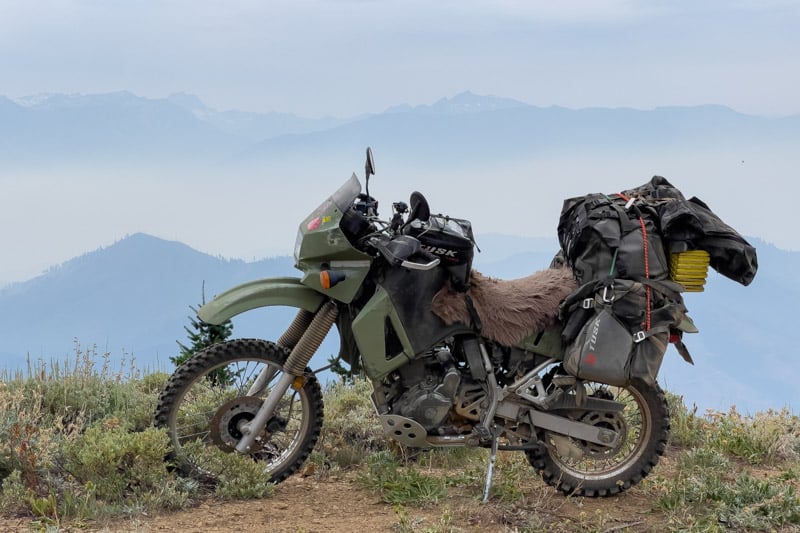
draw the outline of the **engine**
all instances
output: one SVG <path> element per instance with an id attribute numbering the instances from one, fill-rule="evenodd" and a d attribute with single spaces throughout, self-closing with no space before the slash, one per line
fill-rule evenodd
<path id="1" fill-rule="evenodd" d="M 440 349 L 424 357 L 420 357 L 398 369 L 399 379 L 393 388 L 392 412 L 417 421 L 429 431 L 441 426 L 454 405 L 462 377 L 449 350 Z"/>

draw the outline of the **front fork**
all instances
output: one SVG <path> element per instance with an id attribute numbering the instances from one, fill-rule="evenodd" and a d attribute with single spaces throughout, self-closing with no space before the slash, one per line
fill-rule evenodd
<path id="1" fill-rule="evenodd" d="M 278 341 L 278 344 L 291 348 L 291 352 L 283 366 L 283 374 L 267 396 L 253 419 L 240 428 L 243 436 L 236 445 L 236 450 L 242 454 L 250 452 L 256 439 L 271 417 L 281 398 L 298 377 L 302 377 L 308 364 L 335 322 L 338 312 L 336 305 L 331 301 L 322 306 L 316 314 L 301 310 L 287 330 Z M 259 393 L 275 375 L 276 371 L 272 366 L 265 366 L 248 392 L 248 397 Z"/>

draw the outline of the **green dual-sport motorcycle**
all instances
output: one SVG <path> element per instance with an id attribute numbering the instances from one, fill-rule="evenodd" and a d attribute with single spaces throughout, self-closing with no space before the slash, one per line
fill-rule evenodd
<path id="1" fill-rule="evenodd" d="M 209 480 L 218 478 L 219 453 L 241 453 L 261 462 L 275 483 L 295 473 L 313 450 L 323 424 L 323 398 L 318 380 L 307 364 L 335 323 L 341 336 L 341 359 L 364 373 L 373 385 L 372 399 L 386 435 L 410 447 L 491 447 L 483 497 L 488 497 L 497 449 L 522 451 L 544 480 L 564 493 L 591 496 L 614 495 L 638 482 L 651 471 L 666 447 L 670 418 L 661 388 L 636 380 L 624 388 L 574 379 L 563 370 L 559 325 L 528 332 L 515 345 L 504 345 L 486 335 L 488 316 L 477 316 L 469 291 L 474 242 L 470 222 L 431 214 L 422 194 L 413 193 L 409 205 L 397 201 L 392 220 L 385 223 L 377 218 L 377 201 L 369 196 L 369 177 L 375 173 L 371 150 L 367 149 L 365 195 L 355 174 L 301 223 L 294 252 L 296 266 L 304 276 L 262 279 L 241 285 L 221 294 L 198 310 L 201 320 L 217 325 L 239 314 L 265 306 L 289 306 L 299 309 L 292 323 L 277 341 L 242 339 L 216 344 L 197 354 L 178 367 L 159 396 L 154 423 L 168 430 L 174 449 L 173 460 L 183 472 Z M 447 323 L 433 311 L 432 302 L 443 289 L 464 303 L 467 319 Z M 515 281 L 492 281 L 482 295 L 491 299 L 493 289 L 508 289 Z"/>

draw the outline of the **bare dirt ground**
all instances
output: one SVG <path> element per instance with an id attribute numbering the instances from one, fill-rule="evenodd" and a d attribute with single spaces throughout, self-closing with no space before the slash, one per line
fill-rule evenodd
<path id="1" fill-rule="evenodd" d="M 481 486 L 451 488 L 445 500 L 430 506 L 396 508 L 382 501 L 380 494 L 361 488 L 352 473 L 325 477 L 296 475 L 277 486 L 272 497 L 260 500 L 227 502 L 209 498 L 198 506 L 184 511 L 156 516 L 138 516 L 103 524 L 99 523 L 62 524 L 56 531 L 129 532 L 143 533 L 174 532 L 201 532 L 205 533 L 238 532 L 314 533 L 331 532 L 450 532 L 584 531 L 611 532 L 623 531 L 640 532 L 663 531 L 663 516 L 653 512 L 646 488 L 636 487 L 618 497 L 602 499 L 566 498 L 547 485 L 531 469 L 531 478 L 523 483 L 524 496 L 511 502 L 492 500 L 485 504 L 481 502 Z M 45 529 L 28 519 L 0 519 L 0 532 Z M 664 458 L 659 468 L 668 468 L 669 459 Z"/>
<path id="2" fill-rule="evenodd" d="M 155 532 L 192 532 L 265 531 L 287 533 L 405 531 L 419 531 L 438 528 L 443 531 L 489 531 L 506 532 L 522 530 L 547 522 L 558 531 L 575 531 L 601 521 L 596 511 L 602 509 L 608 526 L 598 531 L 630 526 L 632 531 L 656 531 L 656 527 L 648 527 L 646 514 L 651 506 L 634 492 L 606 501 L 564 499 L 549 488 L 551 498 L 542 509 L 533 502 L 510 505 L 493 502 L 482 504 L 478 493 L 451 493 L 446 501 L 430 507 L 417 508 L 405 507 L 405 519 L 377 494 L 363 490 L 350 480 L 344 479 L 319 481 L 295 476 L 277 487 L 275 494 L 271 499 L 250 502 L 224 503 L 210 501 L 193 510 L 159 517 L 138 519 L 132 522 L 115 524 L 108 529 Z"/>
<path id="3" fill-rule="evenodd" d="M 445 502 L 420 508 L 407 507 L 399 513 L 390 505 L 383 502 L 378 494 L 363 490 L 349 479 L 317 480 L 295 476 L 277 487 L 273 497 L 262 500 L 242 502 L 223 502 L 211 499 L 190 510 L 151 517 L 142 516 L 106 524 L 64 524 L 59 531 L 134 532 L 201 532 L 205 533 L 240 532 L 261 532 L 290 533 L 424 531 L 472 531 L 503 532 L 548 530 L 555 531 L 658 531 L 659 518 L 649 512 L 649 502 L 634 490 L 612 499 L 594 500 L 564 498 L 551 489 L 541 489 L 551 494 L 545 501 L 516 502 L 512 505 L 497 502 L 481 503 L 479 493 L 451 493 Z M 34 524 L 26 520 L 0 520 L 0 531 L 26 531 Z"/>
<path id="4" fill-rule="evenodd" d="M 670 515 L 654 510 L 655 487 L 675 475 L 677 450 L 670 448 L 652 474 L 638 485 L 618 496 L 599 499 L 565 497 L 544 483 L 532 469 L 530 477 L 514 483 L 521 489 L 521 495 L 505 501 L 495 496 L 487 503 L 481 503 L 482 482 L 465 486 L 449 487 L 445 500 L 427 505 L 397 507 L 384 502 L 378 492 L 364 489 L 357 481 L 355 472 L 298 474 L 276 486 L 273 497 L 249 501 L 223 501 L 209 497 L 197 506 L 184 511 L 148 516 L 139 515 L 105 523 L 95 522 L 65 523 L 49 527 L 28 519 L 3 517 L 0 510 L 0 532 L 39 531 L 78 532 L 182 533 L 263 532 L 288 533 L 358 532 L 437 533 L 473 532 L 583 532 L 604 533 L 627 532 L 663 532 L 669 528 Z M 734 469 L 746 469 L 757 477 L 773 477 L 777 472 L 763 467 L 756 472 L 741 464 Z M 425 474 L 446 476 L 449 472 L 425 470 Z M 495 485 L 503 482 L 501 471 L 495 474 Z M 792 526 L 777 531 L 797 531 Z"/>

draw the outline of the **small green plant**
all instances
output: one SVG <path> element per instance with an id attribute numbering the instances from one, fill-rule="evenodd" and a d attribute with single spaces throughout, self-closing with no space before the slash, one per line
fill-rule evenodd
<path id="1" fill-rule="evenodd" d="M 196 353 L 214 344 L 223 342 L 231 336 L 233 331 L 233 326 L 232 321 L 228 320 L 218 325 L 210 324 L 203 321 L 198 317 L 198 308 L 190 306 L 192 313 L 189 318 L 191 328 L 188 326 L 183 326 L 190 342 L 189 347 L 179 341 L 176 341 L 181 350 L 178 356 L 170 357 L 170 359 L 177 367 Z M 205 282 L 203 282 L 201 294 L 201 307 L 206 304 L 205 291 Z"/>
<path id="2" fill-rule="evenodd" d="M 364 377 L 363 371 L 360 368 L 360 364 L 357 359 L 355 365 L 347 366 L 343 365 L 341 357 L 337 356 L 331 356 L 328 358 L 329 370 L 335 375 L 339 376 L 340 381 L 346 384 L 353 384 L 355 379 L 362 378 Z"/>
<path id="3" fill-rule="evenodd" d="M 424 454 L 419 456 L 417 460 L 419 464 L 431 468 L 441 468 L 453 471 L 457 471 L 468 469 L 474 465 L 480 465 L 480 468 L 484 468 L 488 459 L 488 451 L 483 448 L 449 447 L 442 448 L 433 448 L 426 450 Z"/>
<path id="4" fill-rule="evenodd" d="M 667 402 L 670 414 L 670 440 L 672 444 L 687 447 L 692 447 L 697 445 L 702 442 L 704 422 L 701 418 L 697 417 L 697 408 L 696 404 L 690 411 L 684 404 L 683 397 L 667 392 L 666 394 Z"/>
<path id="5" fill-rule="evenodd" d="M 233 332 L 233 323 L 229 320 L 218 325 L 206 323 L 199 318 L 197 307 L 189 306 L 193 314 L 189 316 L 190 326 L 183 326 L 190 342 L 189 346 L 176 340 L 180 350 L 180 355 L 170 357 L 170 361 L 177 367 L 187 361 L 195 354 L 215 344 L 223 342 L 230 338 Z M 227 369 L 223 368 L 210 372 L 207 378 L 213 385 L 229 385 L 234 378 Z M 204 288 L 201 306 L 205 304 Z"/>
<path id="6" fill-rule="evenodd" d="M 358 482 L 367 489 L 379 492 L 383 501 L 393 505 L 407 505 L 422 506 L 437 503 L 445 497 L 447 492 L 447 483 L 446 479 L 425 475 L 412 467 L 402 466 L 397 458 L 390 452 L 377 452 L 368 458 L 366 472 L 360 473 L 357 477 Z"/>
<path id="7" fill-rule="evenodd" d="M 17 472 L 28 489 L 37 490 L 44 484 L 46 475 L 53 467 L 65 434 L 71 434 L 81 421 L 79 416 L 72 424 L 65 424 L 62 418 L 54 416 L 42 405 L 42 394 L 35 390 L 31 391 L 17 382 L 6 383 L 0 382 L 0 467 L 0 481 L 13 472 Z"/>
<path id="8" fill-rule="evenodd" d="M 391 528 L 398 533 L 413 533 L 416 531 L 415 527 L 416 525 L 414 520 L 409 515 L 406 509 L 401 505 L 398 504 L 393 506 L 393 511 L 400 521 Z"/>
<path id="9" fill-rule="evenodd" d="M 445 506 L 439 519 L 439 522 L 431 527 L 417 527 L 422 525 L 422 520 L 415 520 L 409 517 L 406 511 L 400 506 L 395 506 L 395 512 L 401 520 L 395 529 L 401 533 L 456 533 L 463 530 L 454 526 L 454 516 L 449 507 Z"/>

